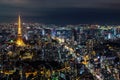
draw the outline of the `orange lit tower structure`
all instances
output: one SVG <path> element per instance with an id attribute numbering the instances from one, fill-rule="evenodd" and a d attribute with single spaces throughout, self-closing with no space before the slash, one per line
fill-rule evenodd
<path id="1" fill-rule="evenodd" d="M 21 28 L 22 30 L 21 25 L 21 18 L 19 14 L 18 19 L 18 31 L 16 43 L 18 46 L 25 46 L 25 44 L 22 38 L 22 32 Z"/>

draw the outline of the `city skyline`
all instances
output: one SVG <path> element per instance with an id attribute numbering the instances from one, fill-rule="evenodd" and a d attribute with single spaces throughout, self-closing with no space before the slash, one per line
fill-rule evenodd
<path id="1" fill-rule="evenodd" d="M 1 0 L 0 3 L 0 12 L 1 10 L 0 17 L 0 22 L 13 22 L 17 20 L 15 19 L 19 12 L 24 17 L 23 21 L 28 22 L 37 22 L 51 24 L 77 24 L 81 23 L 88 24 L 119 24 L 120 18 L 120 14 L 119 16 L 120 10 L 120 5 L 119 7 L 120 1 L 118 0 L 115 1 L 111 0 L 105 0 L 107 1 L 101 0 L 89 0 L 91 1 L 85 0 L 86 1 L 80 0 L 63 0 L 59 1 L 53 0 L 35 0 L 37 1 L 29 0 L 10 0 L 12 1 L 5 0 Z"/>
<path id="2" fill-rule="evenodd" d="M 46 14 L 39 16 L 41 12 L 35 13 L 28 15 L 23 12 L 25 11 L 18 11 L 20 12 L 15 11 L 10 13 L 14 13 L 14 15 L 9 14 L 9 10 L 8 13 L 9 15 L 0 16 L 0 20 L 5 22 L 0 24 L 0 76 L 0 80 L 120 80 L 120 65 L 119 67 L 120 61 L 120 25 L 118 25 L 119 21 L 119 12 L 114 12 L 117 10 L 113 9 L 113 13 L 112 15 L 111 9 L 100 9 L 96 8 L 92 9 L 86 8 L 88 9 L 82 8 L 67 8 L 56 8 L 56 10 L 51 11 L 51 9 L 46 9 L 42 11 Z M 108 22 L 112 24 L 118 21 L 117 25 L 99 25 L 97 20 L 104 23 Z M 8 4 L 12 4 L 12 2 L 21 0 L 13 0 Z M 91 24 L 79 24 L 83 22 Z M 41 23 L 35 23 L 39 21 Z M 51 22 L 53 24 L 47 24 Z M 62 25 L 63 24 L 69 24 L 67 25 Z M 60 25 L 55 25 L 59 23 Z M 6 16 L 6 19 L 3 18 Z M 18 2 L 22 4 L 24 3 Z M 79 25 L 73 25 L 78 24 Z M 28 9 L 23 9 L 26 10 Z"/>

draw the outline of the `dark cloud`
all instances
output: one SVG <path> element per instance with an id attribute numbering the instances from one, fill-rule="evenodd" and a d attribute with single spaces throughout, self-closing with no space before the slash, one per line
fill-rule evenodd
<path id="1" fill-rule="evenodd" d="M 2 4 L 6 4 L 14 6 L 26 7 L 33 8 L 56 8 L 54 7 L 58 8 L 59 6 L 59 8 L 64 7 L 70 7 L 85 8 L 89 8 L 87 7 L 91 8 L 95 8 L 99 7 L 102 8 L 106 8 L 106 6 L 112 7 L 111 6 L 111 4 L 120 4 L 120 0 L 1 0 L 0 3 Z"/>
<path id="2" fill-rule="evenodd" d="M 70 22 L 80 22 L 84 21 L 88 22 L 92 20 L 93 22 L 97 22 L 97 18 L 98 19 L 102 21 L 108 21 L 109 23 L 109 19 L 114 19 L 114 21 L 115 21 L 119 20 L 120 6 L 120 0 L 0 0 L 0 16 L 7 16 L 16 17 L 18 13 L 22 14 L 23 17 L 31 17 L 36 18 L 35 21 L 39 21 L 43 22 L 48 21 L 52 23 L 54 23 L 58 21 L 58 23 L 63 21 Z M 3 19 L 0 21 L 4 20 L 6 19 Z"/>

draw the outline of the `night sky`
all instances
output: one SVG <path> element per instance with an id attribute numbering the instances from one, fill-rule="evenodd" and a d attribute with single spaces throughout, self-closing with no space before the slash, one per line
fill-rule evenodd
<path id="1" fill-rule="evenodd" d="M 120 24 L 120 0 L 0 0 L 0 22 L 15 22 L 19 13 L 22 15 L 22 20 L 25 22 L 37 22 L 49 24 L 85 24 Z"/>

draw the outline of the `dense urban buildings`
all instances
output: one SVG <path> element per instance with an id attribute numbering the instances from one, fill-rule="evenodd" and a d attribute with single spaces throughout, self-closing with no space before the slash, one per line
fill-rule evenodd
<path id="1" fill-rule="evenodd" d="M 7 23 L 0 24 L 0 76 L 0 80 L 119 80 L 120 78 L 120 26 L 118 25 L 92 25 L 86 24 L 70 25 L 60 26 L 52 24 L 49 25 L 36 23 L 25 23 L 21 22 L 21 19 L 19 15 L 18 19 L 18 23 L 14 23 L 6 24 Z"/>
<path id="2" fill-rule="evenodd" d="M 120 0 L 0 0 L 0 80 L 120 80 L 120 5 Z"/>

